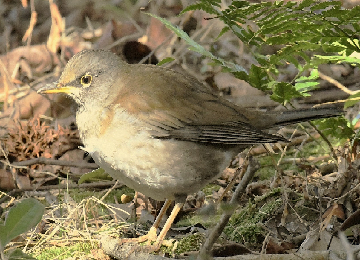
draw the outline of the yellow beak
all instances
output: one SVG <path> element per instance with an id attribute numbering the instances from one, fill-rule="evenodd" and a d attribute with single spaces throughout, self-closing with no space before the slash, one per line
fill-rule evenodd
<path id="1" fill-rule="evenodd" d="M 48 84 L 44 87 L 38 90 L 37 93 L 42 94 L 63 93 L 68 94 L 70 94 L 76 92 L 77 88 L 70 86 L 64 86 L 63 84 L 59 83 L 51 83 L 53 84 Z"/>

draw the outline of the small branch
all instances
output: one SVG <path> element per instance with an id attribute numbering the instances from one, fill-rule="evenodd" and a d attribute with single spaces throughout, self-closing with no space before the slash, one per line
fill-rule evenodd
<path id="1" fill-rule="evenodd" d="M 61 189 L 65 189 L 86 188 L 105 188 L 112 187 L 117 183 L 114 181 L 104 181 L 102 182 L 91 183 L 75 184 L 66 184 L 54 185 L 42 186 L 35 188 L 14 189 L 7 193 L 8 194 L 4 193 L 2 194 L 5 196 L 0 199 L 0 203 L 2 203 L 7 200 L 11 198 L 13 196 L 18 193 L 22 193 L 26 191 L 34 191 L 49 190 L 56 189 L 56 190 Z M 119 184 L 115 187 L 117 188 L 125 185 Z"/>
<path id="2" fill-rule="evenodd" d="M 294 138 L 293 137 L 289 143 L 280 142 L 276 145 L 272 146 L 272 148 L 274 151 L 278 151 L 280 150 L 278 146 L 281 146 L 282 148 L 286 147 L 297 146 L 303 143 L 307 143 L 317 139 L 321 136 L 317 134 L 310 134 L 311 138 L 307 140 L 303 140 L 309 137 L 306 136 L 302 136 Z M 254 156 L 266 153 L 268 153 L 268 149 L 267 151 L 262 144 L 251 149 L 250 155 Z"/>
<path id="3" fill-rule="evenodd" d="M 332 146 L 332 145 L 328 139 L 311 121 L 307 122 L 314 128 L 323 139 L 325 141 L 329 148 L 335 161 L 337 162 L 338 160 L 338 158 L 334 149 Z"/>
<path id="4" fill-rule="evenodd" d="M 36 158 L 24 161 L 19 162 L 15 162 L 10 165 L 11 166 L 19 167 L 28 166 L 36 164 L 54 165 L 63 166 L 74 167 L 83 168 L 96 169 L 100 167 L 97 164 L 93 163 L 87 163 L 83 161 L 76 161 L 78 162 L 72 161 L 66 161 L 50 159 L 42 157 L 38 157 L 40 158 Z"/>
<path id="5" fill-rule="evenodd" d="M 244 159 L 243 158 L 243 163 L 237 168 L 232 179 L 228 185 L 226 187 L 224 191 L 220 197 L 217 201 L 216 204 L 220 204 L 226 195 L 233 187 L 238 179 L 239 175 L 241 180 L 242 177 L 243 179 L 243 176 L 246 170 L 247 166 L 248 158 L 249 158 L 252 147 L 251 147 L 249 151 L 247 153 Z"/>
<path id="6" fill-rule="evenodd" d="M 118 188 L 119 181 L 117 179 L 115 183 L 109 190 L 108 188 L 108 191 L 101 197 L 100 201 L 103 201 L 108 195 L 108 194 L 116 188 Z"/>
<path id="7" fill-rule="evenodd" d="M 350 95 L 352 95 L 358 92 L 359 91 L 353 91 L 347 88 L 342 84 L 336 80 L 324 74 L 319 71 L 318 70 L 319 77 L 324 80 L 325 80 L 334 85 L 341 90 Z"/>
<path id="8" fill-rule="evenodd" d="M 223 230 L 228 222 L 230 218 L 237 208 L 238 202 L 245 191 L 246 188 L 256 172 L 260 167 L 259 163 L 251 157 L 249 159 L 249 164 L 246 172 L 243 177 L 241 181 L 238 185 L 229 203 L 231 206 L 228 211 L 222 215 L 220 221 L 211 231 L 208 237 L 203 245 L 200 250 L 200 253 L 198 259 L 210 259 L 210 253 L 214 244 L 221 234 Z"/>

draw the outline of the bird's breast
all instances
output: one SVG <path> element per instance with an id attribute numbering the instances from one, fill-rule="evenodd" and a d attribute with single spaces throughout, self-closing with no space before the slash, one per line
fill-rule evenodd
<path id="1" fill-rule="evenodd" d="M 225 167 L 232 155 L 226 151 L 192 142 L 153 138 L 147 125 L 123 110 L 117 109 L 113 112 L 106 109 L 97 114 L 92 111 L 85 112 L 80 110 L 77 115 L 77 122 L 81 138 L 84 144 L 84 149 L 92 155 L 96 163 L 112 176 L 128 186 L 158 200 L 169 199 L 175 199 L 177 195 L 189 194 L 197 191 L 217 176 Z M 93 115 L 88 117 L 85 115 Z"/>

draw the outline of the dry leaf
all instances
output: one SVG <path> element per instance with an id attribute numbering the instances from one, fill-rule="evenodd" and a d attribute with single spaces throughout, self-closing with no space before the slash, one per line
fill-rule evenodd
<path id="1" fill-rule="evenodd" d="M 332 218 L 334 216 L 343 220 L 345 219 L 345 214 L 342 206 L 336 203 L 333 204 L 333 205 L 326 210 L 322 216 L 323 220 L 324 219 L 322 223 L 320 225 L 320 230 L 322 231 L 329 225 Z"/>
<path id="2" fill-rule="evenodd" d="M 5 190 L 11 190 L 16 188 L 15 183 L 15 182 L 11 173 L 11 172 L 8 171 L 4 169 L 0 169 L 0 189 Z"/>

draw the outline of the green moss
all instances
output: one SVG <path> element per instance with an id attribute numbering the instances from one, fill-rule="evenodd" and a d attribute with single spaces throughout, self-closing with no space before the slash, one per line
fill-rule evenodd
<path id="1" fill-rule="evenodd" d="M 191 235 L 190 235 L 183 238 L 179 241 L 175 250 L 175 254 L 178 255 L 185 252 L 196 251 L 197 251 L 201 248 L 200 247 L 205 240 L 205 236 L 204 234 L 196 233 Z"/>
<path id="2" fill-rule="evenodd" d="M 71 257 L 75 259 L 76 256 L 82 256 L 90 254 L 90 250 L 94 249 L 93 245 L 89 243 L 77 243 L 71 246 L 61 247 L 54 246 L 43 249 L 41 254 L 36 256 L 34 255 L 32 256 L 37 258 L 35 259 L 42 260 L 55 259 L 60 260 L 65 259 Z M 94 259 L 92 258 L 87 258 L 90 259 Z"/>
<path id="3" fill-rule="evenodd" d="M 281 207 L 283 203 L 281 196 L 281 189 L 274 189 L 268 193 L 251 201 L 243 208 L 233 215 L 230 220 L 224 231 L 224 233 L 228 236 L 230 240 L 237 242 L 244 243 L 261 243 L 264 237 L 265 232 L 262 227 L 264 222 L 273 216 Z"/>
<path id="4" fill-rule="evenodd" d="M 261 196 L 256 196 L 254 199 L 255 202 L 259 202 L 266 201 L 266 199 L 273 197 L 277 197 L 282 194 L 282 188 L 278 187 L 279 188 L 275 188 L 266 193 Z"/>
<path id="5" fill-rule="evenodd" d="M 213 195 L 213 192 L 215 192 L 219 191 L 220 187 L 221 186 L 211 183 L 207 185 L 201 190 L 206 194 L 204 195 L 209 196 Z"/>

